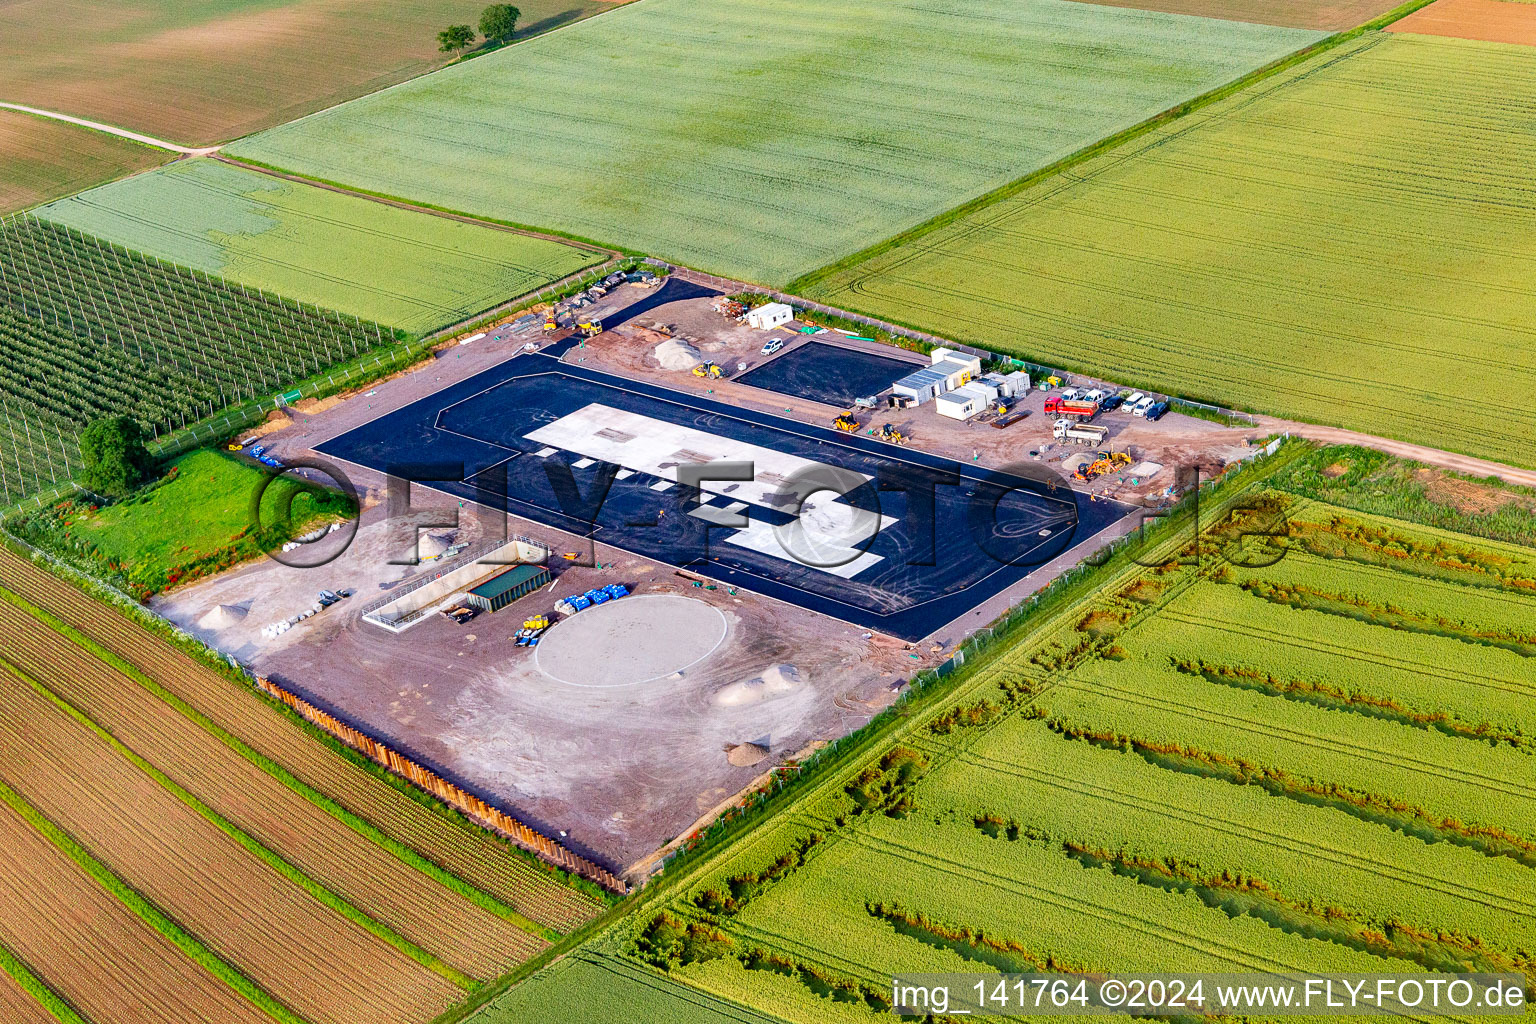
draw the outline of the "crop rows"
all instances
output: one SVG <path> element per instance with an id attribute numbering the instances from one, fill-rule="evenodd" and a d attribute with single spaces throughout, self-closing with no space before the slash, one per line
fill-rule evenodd
<path id="1" fill-rule="evenodd" d="M 595 915 L 600 905 L 514 854 L 503 843 L 479 829 L 454 820 L 430 805 L 392 786 L 362 766 L 336 754 L 246 686 L 223 677 L 151 633 L 6 550 L 0 548 L 0 566 L 6 586 L 142 672 L 199 714 L 302 782 L 425 859 L 540 924 L 564 931 Z"/>
<path id="2" fill-rule="evenodd" d="M 142 1021 L 146 1024 L 181 1024 L 193 1020 L 215 1020 L 238 1024 L 271 1024 L 271 1019 L 182 955 L 173 944 L 117 901 L 60 851 L 52 846 L 12 809 L 0 804 L 0 844 L 8 853 L 0 863 L 0 944 L 9 948 L 66 1000 L 93 1021 Z M 12 1011 L 0 997 L 0 1017 L 7 1021 L 28 1019 Z"/>
<path id="3" fill-rule="evenodd" d="M 74 1020 L 62 1020 L 45 1009 L 42 1000 L 44 996 L 35 996 L 5 968 L 15 962 L 13 956 L 0 947 L 0 1018 L 15 1024 L 77 1024 Z M 23 966 L 13 970 L 27 970 Z"/>
<path id="4" fill-rule="evenodd" d="M 162 436 L 229 405 L 280 391 L 284 386 L 397 339 L 395 330 L 218 280 L 26 215 L 0 220 L 0 397 L 8 414 L 0 460 L 8 472 L 0 484 L 4 497 L 11 500 L 67 476 L 79 465 L 74 436 L 90 420 L 107 412 L 131 414 L 151 436 Z"/>
<path id="5" fill-rule="evenodd" d="M 0 603 L 0 635 L 6 638 L 9 662 L 43 684 L 216 812 L 353 905 L 461 971 L 485 980 L 537 951 L 540 943 L 526 932 L 431 881 L 265 773 L 126 678 L 8 604 Z"/>
<path id="6" fill-rule="evenodd" d="M 264 864 L 30 689 L 11 683 L 0 689 L 6 724 L 0 735 L 3 780 L 124 880 L 263 989 L 315 1024 L 346 1024 L 376 1019 L 405 1021 L 427 1016 L 452 1002 L 459 990 L 388 944 L 339 915 Z"/>
<path id="7" fill-rule="evenodd" d="M 1217 104 L 803 289 L 805 296 L 1069 370 L 1118 373 L 1120 381 L 1207 401 L 1324 423 L 1535 467 L 1536 413 L 1513 402 L 1484 429 L 1469 429 L 1461 381 L 1487 379 L 1520 394 L 1536 386 L 1536 308 L 1529 285 L 1536 259 L 1527 171 L 1536 155 L 1536 137 L 1523 113 L 1535 99 L 1531 48 L 1373 32 Z"/>
<path id="8" fill-rule="evenodd" d="M 858 0 L 833 6 L 790 0 L 751 3 L 668 0 L 633 6 L 491 55 L 239 140 L 226 152 L 319 179 L 516 223 L 546 226 L 750 280 L 778 284 L 875 242 L 1320 38 L 1317 33 L 1195 18 L 1170 18 L 1091 5 L 963 0 L 939 8 Z M 647 82 L 646 102 L 633 102 L 635 81 Z"/>
<path id="9" fill-rule="evenodd" d="M 791 814 L 749 836 L 672 896 L 664 911 L 638 914 L 623 955 L 669 970 L 668 976 L 808 1023 L 825 1019 L 826 991 L 843 992 L 838 1021 L 877 1020 L 882 1007 L 862 986 L 893 973 L 943 971 L 1532 972 L 1536 933 L 1536 766 L 1525 746 L 1536 660 L 1523 652 L 1532 557 L 1520 549 L 1352 514 L 1261 490 L 1259 505 L 1285 505 L 1295 531 L 1281 561 L 1263 568 L 1226 564 L 1219 525 L 1198 562 L 1134 569 L 973 667 L 955 705 L 914 715 L 875 759 L 826 777 Z M 897 753 L 914 770 L 898 783 L 886 766 Z M 537 987 L 507 1005 L 532 1006 Z"/>

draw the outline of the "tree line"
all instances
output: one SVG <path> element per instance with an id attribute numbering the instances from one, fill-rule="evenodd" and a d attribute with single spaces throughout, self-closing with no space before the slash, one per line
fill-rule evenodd
<path id="1" fill-rule="evenodd" d="M 494 4 L 484 9 L 479 20 L 479 33 L 489 45 L 501 45 L 510 41 L 515 33 L 517 22 L 520 16 L 520 9 L 510 4 Z M 463 50 L 474 44 L 476 36 L 474 28 L 467 24 L 449 26 L 437 34 L 440 52 L 451 53 Z"/>

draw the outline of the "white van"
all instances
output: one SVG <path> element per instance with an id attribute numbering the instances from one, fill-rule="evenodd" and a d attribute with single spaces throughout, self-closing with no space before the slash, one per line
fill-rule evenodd
<path id="1" fill-rule="evenodd" d="M 1149 409 L 1156 404 L 1156 399 L 1151 396 L 1145 396 L 1135 403 L 1132 409 L 1133 416 L 1144 417 Z"/>
<path id="2" fill-rule="evenodd" d="M 1138 391 L 1126 398 L 1120 406 L 1124 411 L 1131 412 L 1147 397 L 1144 394 Z"/>
<path id="3" fill-rule="evenodd" d="M 1081 396 L 1085 400 L 1095 402 L 1102 402 L 1106 396 L 1106 392 L 1101 389 L 1093 389 L 1086 392 Z"/>

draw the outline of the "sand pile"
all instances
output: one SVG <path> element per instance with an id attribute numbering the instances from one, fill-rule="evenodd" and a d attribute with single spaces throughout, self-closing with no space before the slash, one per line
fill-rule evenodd
<path id="1" fill-rule="evenodd" d="M 200 627 L 208 629 L 221 629 L 235 625 L 246 617 L 246 610 L 237 606 L 220 604 L 203 615 L 197 622 Z"/>
<path id="2" fill-rule="evenodd" d="M 726 707 L 743 706 L 773 699 L 793 692 L 803 687 L 805 683 L 796 667 L 789 664 L 776 664 L 763 671 L 761 675 L 726 685 L 714 695 L 713 701 L 717 706 Z"/>
<path id="3" fill-rule="evenodd" d="M 733 766 L 744 767 L 751 766 L 759 763 L 768 757 L 770 752 L 766 746 L 753 742 L 732 745 L 727 748 L 727 759 Z"/>
<path id="4" fill-rule="evenodd" d="M 443 554 L 453 544 L 453 534 L 425 534 L 418 537 L 418 557 L 423 559 L 434 558 Z"/>
<path id="5" fill-rule="evenodd" d="M 690 370 L 702 361 L 702 356 L 699 350 L 687 342 L 677 338 L 670 338 L 654 347 L 654 355 L 661 367 L 670 370 Z"/>

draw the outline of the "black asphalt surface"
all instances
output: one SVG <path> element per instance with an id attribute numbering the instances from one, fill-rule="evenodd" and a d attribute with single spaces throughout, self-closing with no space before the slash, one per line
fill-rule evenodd
<path id="1" fill-rule="evenodd" d="M 912 640 L 927 636 L 1073 545 L 1130 513 L 1128 505 L 1089 501 L 1058 482 L 1029 480 L 755 412 L 557 362 L 563 346 L 519 356 L 318 446 L 325 455 L 400 477 L 420 473 L 406 467 L 448 464 L 453 480 L 429 484 L 442 491 L 667 563 L 869 628 Z M 656 478 L 639 474 L 617 481 L 604 463 L 573 470 L 578 455 L 566 452 L 539 459 L 543 445 L 523 435 L 594 402 L 846 468 L 872 479 L 843 498 L 858 507 L 898 520 L 882 529 L 867 547 L 883 559 L 851 580 L 800 563 L 786 552 L 779 557 L 728 544 L 729 531 L 688 515 L 700 496 L 679 485 L 661 493 L 650 489 Z M 788 512 L 751 505 L 743 514 L 779 525 L 791 520 Z"/>
<path id="2" fill-rule="evenodd" d="M 895 381 L 921 367 L 919 363 L 874 354 L 816 341 L 812 341 L 777 356 L 755 369 L 732 379 L 737 383 L 830 405 L 850 406 L 855 398 L 874 396 L 888 389 Z"/>

